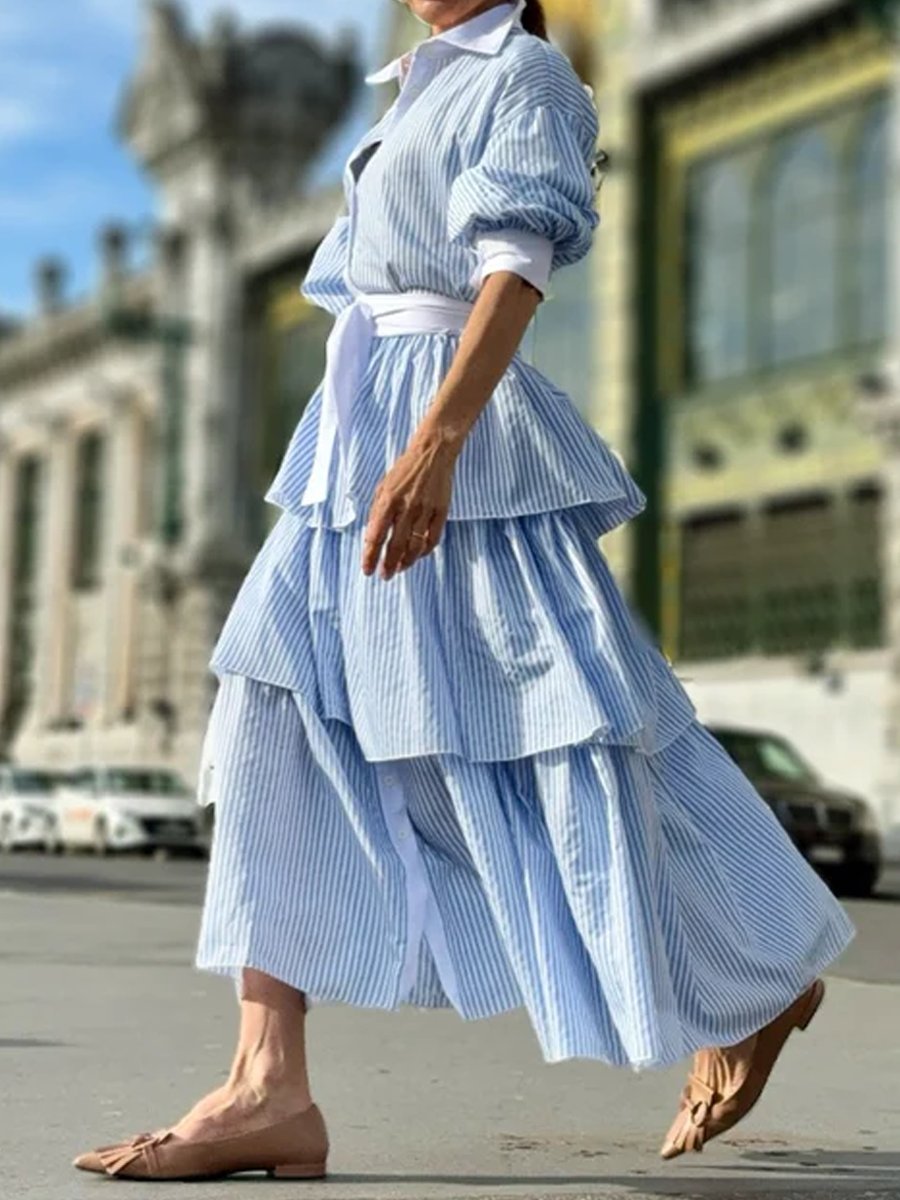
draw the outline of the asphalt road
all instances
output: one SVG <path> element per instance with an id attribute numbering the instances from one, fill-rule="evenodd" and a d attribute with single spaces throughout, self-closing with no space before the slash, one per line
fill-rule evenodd
<path id="1" fill-rule="evenodd" d="M 88 853 L 57 857 L 34 853 L 0 854 L 0 891 L 46 895 L 76 894 L 81 896 L 110 897 L 125 901 L 194 906 L 201 904 L 207 863 L 189 858 L 174 858 L 163 862 L 131 855 L 115 856 L 99 859 Z M 865 901 L 844 901 L 860 932 L 833 973 L 864 982 L 900 984 L 900 864 L 892 864 L 882 875 L 876 897 Z M 900 1034 L 900 1019 L 898 1015 L 898 1038 Z"/>
<path id="2" fill-rule="evenodd" d="M 57 856 L 22 851 L 11 854 L 0 854 L 0 890 L 45 895 L 66 893 L 87 896 L 114 896 L 119 900 L 191 905 L 201 905 L 207 865 L 205 861 L 189 857 L 176 857 L 160 860 L 129 854 L 117 854 L 101 859 L 88 852 Z"/>
<path id="3" fill-rule="evenodd" d="M 879 899 L 847 903 L 860 934 L 830 975 L 827 1001 L 807 1035 L 791 1039 L 763 1101 L 732 1135 L 717 1140 L 701 1155 L 663 1164 L 657 1147 L 675 1109 L 685 1067 L 634 1075 L 586 1061 L 544 1065 L 524 1013 L 466 1023 L 451 1012 L 376 1013 L 323 1005 L 309 1019 L 314 1090 L 332 1131 L 331 1179 L 323 1183 L 265 1183 L 278 1194 L 318 1200 L 525 1200 L 693 1197 L 705 1200 L 861 1200 L 899 1200 L 900 1177 L 900 873 L 890 874 Z M 236 1009 L 232 984 L 191 968 L 205 865 L 198 862 L 17 855 L 0 858 L 0 1195 L 16 1200 L 84 1200 L 112 1183 L 72 1171 L 68 1161 L 77 1150 L 171 1122 L 225 1073 L 234 1034 Z M 262 1178 L 249 1177 L 199 1186 L 199 1193 L 214 1199 L 258 1196 Z M 183 1196 L 184 1185 L 153 1185 L 153 1196 Z"/>

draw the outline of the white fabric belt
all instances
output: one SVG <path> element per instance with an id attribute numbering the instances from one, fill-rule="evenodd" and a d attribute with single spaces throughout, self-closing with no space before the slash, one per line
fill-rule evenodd
<path id="1" fill-rule="evenodd" d="M 424 291 L 412 291 L 403 293 L 360 293 L 338 315 L 326 342 L 326 362 L 316 450 L 313 466 L 301 500 L 302 505 L 323 502 L 327 496 L 330 463 L 336 436 L 340 436 L 341 452 L 346 456 L 349 447 L 352 407 L 369 360 L 372 339 L 377 336 L 408 333 L 462 332 L 474 304 L 439 293 Z"/>

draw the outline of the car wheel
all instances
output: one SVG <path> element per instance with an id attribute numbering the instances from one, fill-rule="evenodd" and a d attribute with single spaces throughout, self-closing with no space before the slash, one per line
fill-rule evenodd
<path id="1" fill-rule="evenodd" d="M 102 817 L 97 819 L 94 825 L 92 839 L 92 848 L 97 855 L 104 856 L 109 854 L 110 848 L 107 821 Z"/>
<path id="2" fill-rule="evenodd" d="M 878 866 L 870 863 L 849 864 L 838 872 L 835 878 L 835 887 L 838 894 L 851 898 L 867 898 L 871 896 L 878 881 L 880 870 Z"/>

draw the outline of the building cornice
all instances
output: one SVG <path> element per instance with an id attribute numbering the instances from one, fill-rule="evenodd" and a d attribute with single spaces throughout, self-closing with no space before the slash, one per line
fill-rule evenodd
<path id="1" fill-rule="evenodd" d="M 0 407 L 4 390 L 24 380 L 31 380 L 49 371 L 57 371 L 96 352 L 111 336 L 106 326 L 102 294 L 96 294 L 81 303 L 67 307 L 54 314 L 25 323 L 18 332 L 0 342 Z M 148 274 L 135 274 L 123 283 L 123 299 L 132 307 L 153 305 L 152 275 Z"/>
<path id="2" fill-rule="evenodd" d="M 722 3 L 719 11 L 709 12 L 709 6 L 703 5 L 703 19 L 674 31 L 659 27 L 645 40 L 640 41 L 633 59 L 633 84 L 640 89 L 651 89 L 667 85 L 712 65 L 722 59 L 741 52 L 805 24 L 819 16 L 824 16 L 848 7 L 847 0 L 792 0 L 788 5 L 782 0 L 754 0 L 742 4 Z"/>

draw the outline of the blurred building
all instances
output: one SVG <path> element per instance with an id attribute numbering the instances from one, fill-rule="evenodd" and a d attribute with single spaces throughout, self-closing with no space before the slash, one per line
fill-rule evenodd
<path id="1" fill-rule="evenodd" d="M 63 265 L 47 261 L 36 269 L 37 313 L 33 320 L 0 330 L 0 742 L 24 761 L 65 764 L 94 760 L 173 762 L 192 773 L 215 682 L 207 668 L 209 652 L 233 593 L 275 512 L 261 500 L 300 412 L 322 373 L 328 318 L 297 291 L 312 253 L 343 203 L 340 184 L 309 191 L 306 176 L 346 114 L 362 72 L 346 39 L 327 49 L 296 26 L 245 35 L 221 16 L 202 40 L 190 34 L 175 3 L 149 2 L 140 58 L 118 116 L 121 136 L 158 186 L 159 208 L 149 266 L 130 268 L 128 230 L 110 227 L 101 236 L 101 281 L 95 294 L 77 303 L 66 302 Z"/>
<path id="2" fill-rule="evenodd" d="M 611 165 L 601 207 L 606 223 L 594 256 L 600 297 L 595 422 L 623 448 L 650 501 L 648 513 L 611 541 L 618 568 L 688 683 L 704 718 L 782 730 L 830 777 L 879 799 L 885 821 L 900 824 L 890 726 L 897 667 L 889 640 L 897 504 L 887 504 L 886 440 L 866 411 L 895 386 L 884 375 L 897 341 L 898 209 L 896 199 L 898 49 L 890 0 L 606 0 L 600 34 L 602 73 L 598 98 Z"/>
<path id="3" fill-rule="evenodd" d="M 900 383 L 891 373 L 897 336 L 897 209 L 891 185 L 900 144 L 894 110 L 898 61 L 887 0 L 545 0 L 552 35 L 596 93 L 609 169 L 600 200 L 602 227 L 589 259 L 558 273 L 522 348 L 625 456 L 648 496 L 648 513 L 603 541 L 621 581 L 658 632 L 706 718 L 784 730 L 830 778 L 880 798 L 885 819 L 900 823 L 900 693 L 896 692 L 900 606 L 888 602 L 900 579 L 900 543 L 892 516 L 900 511 Z M 222 17 L 204 38 L 192 36 L 169 0 L 151 0 L 140 59 L 119 116 L 123 140 L 159 185 L 150 266 L 132 269 L 126 230 L 106 229 L 100 239 L 101 285 L 84 303 L 66 303 L 60 263 L 38 264 L 36 317 L 23 325 L 0 324 L 0 737 L 22 760 L 69 763 L 91 759 L 174 761 L 192 773 L 214 685 L 206 660 L 235 589 L 276 512 L 261 501 L 296 421 L 322 373 L 329 318 L 297 291 L 313 250 L 344 202 L 339 181 L 322 184 L 321 156 L 358 108 L 366 129 L 394 88 L 362 88 L 351 45 L 324 47 L 293 26 L 246 35 Z M 426 34 L 404 6 L 384 2 L 384 61 Z"/>
<path id="4" fill-rule="evenodd" d="M 49 260 L 36 266 L 36 317 L 0 327 L 0 744 L 23 761 L 67 765 L 93 760 L 172 762 L 193 774 L 215 682 L 207 669 L 210 649 L 238 584 L 277 512 L 261 500 L 304 405 L 321 378 L 329 317 L 305 301 L 298 288 L 315 247 L 344 203 L 339 178 L 322 187 L 321 156 L 355 111 L 367 129 L 394 89 L 359 89 L 362 71 L 349 44 L 327 49 L 294 25 L 245 34 L 223 15 L 203 38 L 192 34 L 173 0 L 146 0 L 147 19 L 138 62 L 118 115 L 119 134 L 158 187 L 158 214 L 150 229 L 108 228 L 99 237 L 100 280 L 95 294 L 74 304 L 66 298 L 64 264 Z M 534 331 L 530 347 L 552 376 L 588 406 L 592 368 L 591 272 L 586 264 L 568 272 Z M 554 32 L 588 80 L 594 72 L 594 7 L 585 0 L 555 0 Z M 385 4 L 384 56 L 395 54 L 400 41 L 427 33 L 403 7 Z M 133 235 L 153 243 L 150 265 L 134 269 Z"/>

